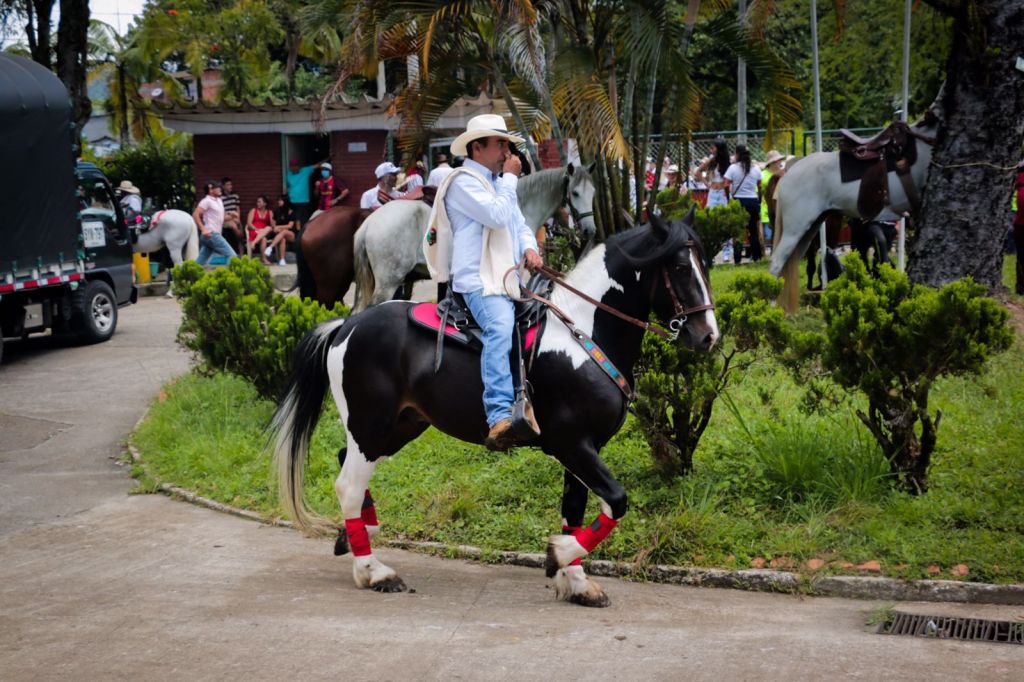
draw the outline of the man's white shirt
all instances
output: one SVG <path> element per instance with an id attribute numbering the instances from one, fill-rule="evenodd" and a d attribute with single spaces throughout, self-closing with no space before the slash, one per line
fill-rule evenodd
<path id="1" fill-rule="evenodd" d="M 464 166 L 489 180 L 496 191 L 496 195 L 490 192 L 471 176 L 461 175 L 452 180 L 444 199 L 446 211 L 452 228 L 452 241 L 451 280 L 453 290 L 459 293 L 468 293 L 484 287 L 480 276 L 481 254 L 483 246 L 483 230 L 485 225 L 497 229 L 508 229 L 512 242 L 513 252 L 517 260 L 521 260 L 527 249 L 539 250 L 535 237 L 527 225 L 519 207 L 516 190 L 518 179 L 515 175 L 507 173 L 499 177 L 477 162 L 467 158 Z"/>

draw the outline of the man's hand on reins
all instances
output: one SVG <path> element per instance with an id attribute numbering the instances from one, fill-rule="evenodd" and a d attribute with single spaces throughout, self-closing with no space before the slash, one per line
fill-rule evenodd
<path id="1" fill-rule="evenodd" d="M 531 272 L 537 271 L 543 264 L 543 259 L 534 249 L 528 249 L 524 255 L 525 267 Z"/>

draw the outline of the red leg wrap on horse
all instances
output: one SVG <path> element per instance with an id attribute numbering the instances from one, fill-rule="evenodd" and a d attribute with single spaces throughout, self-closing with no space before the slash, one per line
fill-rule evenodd
<path id="1" fill-rule="evenodd" d="M 574 535 L 582 529 L 578 526 L 563 526 L 562 529 L 563 534 Z M 569 566 L 577 566 L 582 565 L 582 558 L 578 558 L 570 562 Z"/>
<path id="2" fill-rule="evenodd" d="M 369 490 L 367 488 L 365 495 L 361 511 L 361 517 L 363 522 L 368 526 L 379 526 L 379 523 L 375 508 L 374 502 Z"/>
<path id="3" fill-rule="evenodd" d="M 602 512 L 590 526 L 577 531 L 574 535 L 577 540 L 588 553 L 593 551 L 617 526 L 617 522 Z"/>
<path id="4" fill-rule="evenodd" d="M 349 545 L 354 556 L 365 556 L 371 554 L 370 542 L 366 526 L 362 518 L 354 518 L 352 519 L 345 519 L 345 528 L 348 539 Z"/>

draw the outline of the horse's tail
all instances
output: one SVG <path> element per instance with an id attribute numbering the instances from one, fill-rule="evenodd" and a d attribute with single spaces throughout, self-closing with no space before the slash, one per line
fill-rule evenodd
<path id="1" fill-rule="evenodd" d="M 325 533 L 338 530 L 328 520 L 308 510 L 305 504 L 303 491 L 308 450 L 311 436 L 319 420 L 329 383 L 326 359 L 334 337 L 345 321 L 343 317 L 319 324 L 296 346 L 292 376 L 284 397 L 279 404 L 268 428 L 268 435 L 274 444 L 274 458 L 281 507 L 299 528 L 311 533 Z"/>
<path id="2" fill-rule="evenodd" d="M 354 270 L 356 289 L 353 312 L 358 312 L 366 308 L 372 299 L 375 286 L 375 278 L 369 261 L 366 243 L 366 229 L 362 227 L 356 231 L 354 238 L 353 252 Z"/>
<path id="3" fill-rule="evenodd" d="M 304 299 L 314 299 L 316 296 L 316 284 L 312 273 L 303 255 L 302 238 L 301 232 L 296 239 L 296 244 L 295 251 L 297 271 L 296 283 L 289 291 L 293 290 L 298 285 L 300 297 Z"/>
<path id="4" fill-rule="evenodd" d="M 182 253 L 182 257 L 184 261 L 194 261 L 198 258 L 199 252 L 199 230 L 189 215 L 189 236 Z"/>

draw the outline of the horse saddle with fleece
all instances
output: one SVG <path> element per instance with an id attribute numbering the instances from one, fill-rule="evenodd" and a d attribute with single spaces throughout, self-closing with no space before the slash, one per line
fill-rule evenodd
<path id="1" fill-rule="evenodd" d="M 840 175 L 842 183 L 861 181 L 856 208 L 863 219 L 869 220 L 878 215 L 889 202 L 888 173 L 895 172 L 903 178 L 917 159 L 916 145 L 907 123 L 896 121 L 872 138 L 865 139 L 845 129 L 841 130 L 842 137 L 839 141 Z"/>

